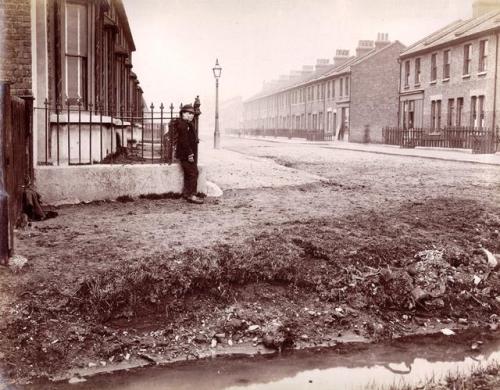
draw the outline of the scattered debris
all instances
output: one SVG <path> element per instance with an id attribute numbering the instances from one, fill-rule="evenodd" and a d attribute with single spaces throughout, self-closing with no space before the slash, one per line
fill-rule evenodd
<path id="1" fill-rule="evenodd" d="M 446 328 L 442 329 L 441 328 L 441 333 L 447 336 L 451 336 L 456 334 L 455 333 L 453 330 Z"/>
<path id="2" fill-rule="evenodd" d="M 84 378 L 78 377 L 73 377 L 68 380 L 69 385 L 70 384 L 75 384 L 84 382 L 88 381 Z"/>
<path id="3" fill-rule="evenodd" d="M 22 256 L 18 255 L 13 255 L 13 256 L 9 258 L 8 263 L 10 268 L 12 272 L 17 273 L 19 272 L 28 265 L 28 259 Z"/>
<path id="4" fill-rule="evenodd" d="M 486 257 L 489 267 L 493 268 L 493 269 L 497 267 L 498 266 L 498 262 L 495 256 L 491 252 L 484 248 L 480 248 L 480 249 Z"/>
<path id="5" fill-rule="evenodd" d="M 142 352 L 138 354 L 139 357 L 151 363 L 156 364 L 157 364 L 157 360 L 150 355 L 146 353 Z"/>

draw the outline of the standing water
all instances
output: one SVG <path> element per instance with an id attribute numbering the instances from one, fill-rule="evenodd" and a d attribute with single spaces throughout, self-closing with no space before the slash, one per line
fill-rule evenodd
<path id="1" fill-rule="evenodd" d="M 263 355 L 251 358 L 247 357 L 229 357 L 186 362 L 94 376 L 81 383 L 70 385 L 66 382 L 23 387 L 29 389 L 119 390 L 186 390 L 190 389 L 219 390 L 246 390 L 359 389 L 405 383 L 415 385 L 430 378 L 440 378 L 449 373 L 466 373 L 480 364 L 484 365 L 496 361 L 500 361 L 500 338 L 458 335 L 452 337 L 438 336 L 414 337 L 408 340 L 395 341 L 389 344 L 344 345 L 339 349 L 308 350 L 296 351 L 279 355 Z M 472 342 L 482 340 L 479 349 L 471 349 Z"/>

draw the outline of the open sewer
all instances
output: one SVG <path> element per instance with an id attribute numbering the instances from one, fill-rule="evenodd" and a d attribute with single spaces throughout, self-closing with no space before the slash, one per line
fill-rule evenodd
<path id="1" fill-rule="evenodd" d="M 154 366 L 87 377 L 85 382 L 70 384 L 66 382 L 15 387 L 11 389 L 47 389 L 138 390 L 166 390 L 170 389 L 183 390 L 193 389 L 216 390 L 222 389 L 231 390 L 243 389 L 247 390 L 360 389 L 395 384 L 416 384 L 433 377 L 438 379 L 449 373 L 466 373 L 476 367 L 500 360 L 500 335 L 483 335 L 466 333 L 448 337 L 441 335 L 412 337 L 408 339 L 394 341 L 389 344 L 346 344 L 334 349 L 315 349 L 299 350 L 278 354 L 247 357 L 235 356 L 176 363 L 163 366 Z"/>

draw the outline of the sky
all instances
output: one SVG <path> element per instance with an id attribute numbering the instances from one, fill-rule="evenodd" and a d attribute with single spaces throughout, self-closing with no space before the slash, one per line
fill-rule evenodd
<path id="1" fill-rule="evenodd" d="M 222 67 L 219 92 L 220 102 L 238 96 L 247 98 L 260 91 L 264 81 L 269 81 L 305 65 L 314 65 L 319 57 L 333 60 L 336 49 L 349 49 L 353 55 L 359 40 L 375 40 L 379 32 L 388 33 L 391 41 L 398 40 L 407 46 L 455 20 L 472 17 L 472 0 L 123 0 L 137 51 L 133 55 L 134 72 L 138 75 L 147 104 L 192 102 L 196 95 L 200 95 L 202 104 L 212 107 L 215 96 L 215 82 L 212 71 L 217 57 Z"/>

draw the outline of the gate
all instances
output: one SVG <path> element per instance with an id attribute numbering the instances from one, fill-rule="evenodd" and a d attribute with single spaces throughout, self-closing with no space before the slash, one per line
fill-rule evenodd
<path id="1" fill-rule="evenodd" d="M 22 98 L 10 96 L 10 86 L 8 82 L 0 82 L 0 264 L 6 264 L 14 246 L 13 229 L 22 212 L 23 192 L 24 186 L 29 183 L 33 176 L 32 133 L 32 120 L 33 100 L 32 96 Z"/>

